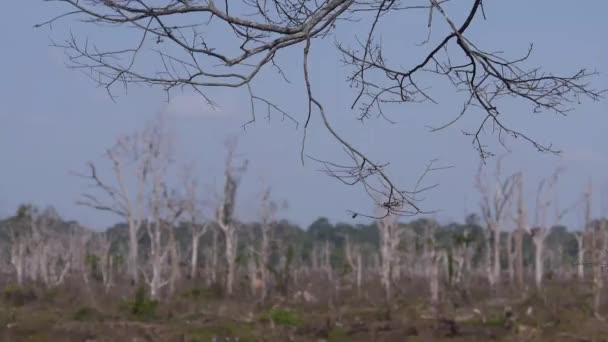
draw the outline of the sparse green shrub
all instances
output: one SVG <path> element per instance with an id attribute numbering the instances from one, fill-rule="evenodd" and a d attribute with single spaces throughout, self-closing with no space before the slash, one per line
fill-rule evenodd
<path id="1" fill-rule="evenodd" d="M 158 301 L 148 298 L 146 291 L 144 287 L 139 287 L 137 290 L 133 301 L 127 301 L 123 303 L 122 307 L 128 311 L 130 315 L 137 319 L 142 320 L 151 320 L 156 318 L 157 316 Z"/>
<path id="2" fill-rule="evenodd" d="M 40 297 L 42 297 L 40 299 L 48 303 L 52 303 L 56 301 L 60 294 L 60 289 L 56 287 L 51 287 L 53 288 L 48 288 L 43 291 Z"/>
<path id="3" fill-rule="evenodd" d="M 351 340 L 347 333 L 344 329 L 338 327 L 334 327 L 329 333 L 328 338 L 328 342 L 346 342 Z"/>
<path id="4" fill-rule="evenodd" d="M 295 312 L 287 309 L 279 308 L 273 308 L 268 312 L 262 315 L 261 320 L 266 321 L 270 320 L 276 324 L 284 326 L 293 327 L 300 325 L 303 322 L 299 315 Z"/>
<path id="5" fill-rule="evenodd" d="M 87 254 L 85 259 L 85 263 L 88 269 L 88 271 L 92 278 L 96 280 L 96 281 L 100 281 L 102 280 L 102 276 L 100 268 L 100 259 L 97 255 L 91 254 Z"/>
<path id="6" fill-rule="evenodd" d="M 36 293 L 30 288 L 22 288 L 15 285 L 8 285 L 3 291 L 3 297 L 4 301 L 14 306 L 22 306 L 28 303 L 35 301 L 37 297 Z"/>
<path id="7" fill-rule="evenodd" d="M 214 286 L 209 288 L 197 288 L 191 289 L 183 293 L 182 297 L 195 300 L 206 300 L 219 299 L 223 297 L 223 293 L 221 287 Z"/>
<path id="8" fill-rule="evenodd" d="M 187 335 L 186 341 L 191 342 L 200 342 L 223 341 L 256 342 L 261 340 L 252 333 L 251 326 L 244 324 L 239 324 L 230 322 L 218 325 L 198 328 Z"/>
<path id="9" fill-rule="evenodd" d="M 73 313 L 72 318 L 73 319 L 77 321 L 91 321 L 97 319 L 99 316 L 98 312 L 94 309 L 90 307 L 84 307 L 78 308 L 78 310 Z"/>

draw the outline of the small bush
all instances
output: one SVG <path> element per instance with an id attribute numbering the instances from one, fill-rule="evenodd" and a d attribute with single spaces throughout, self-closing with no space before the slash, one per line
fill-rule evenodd
<path id="1" fill-rule="evenodd" d="M 207 300 L 220 299 L 223 295 L 222 291 L 220 287 L 211 287 L 209 288 L 197 288 L 191 289 L 183 293 L 182 297 L 195 300 Z"/>
<path id="2" fill-rule="evenodd" d="M 295 312 L 287 309 L 279 308 L 273 308 L 266 314 L 262 316 L 262 320 L 270 320 L 276 324 L 284 326 L 293 327 L 300 325 L 302 321 L 298 314 Z"/>
<path id="3" fill-rule="evenodd" d="M 156 318 L 157 316 L 158 301 L 147 298 L 146 291 L 143 287 L 139 287 L 135 294 L 135 297 L 133 301 L 127 301 L 123 303 L 122 307 L 132 316 L 137 319 L 144 320 L 151 320 Z"/>
<path id="4" fill-rule="evenodd" d="M 32 289 L 26 288 L 21 288 L 17 286 L 11 285 L 6 287 L 3 291 L 3 297 L 4 301 L 14 306 L 22 306 L 28 303 L 35 301 L 37 297 L 35 293 Z"/>
<path id="5" fill-rule="evenodd" d="M 56 287 L 52 287 L 54 288 L 49 288 L 42 291 L 41 294 L 40 299 L 45 302 L 50 303 L 55 303 L 60 295 L 60 289 Z"/>
<path id="6" fill-rule="evenodd" d="M 347 333 L 344 329 L 338 327 L 334 327 L 330 332 L 328 336 L 328 342 L 346 342 L 351 340 Z"/>
<path id="7" fill-rule="evenodd" d="M 223 341 L 257 342 L 261 340 L 252 333 L 251 326 L 234 323 L 225 323 L 218 325 L 198 328 L 187 335 L 186 341 L 191 342 Z"/>
<path id="8" fill-rule="evenodd" d="M 98 312 L 94 309 L 89 307 L 82 307 L 76 311 L 72 316 L 72 320 L 73 319 L 77 321 L 91 321 L 97 319 L 99 316 Z"/>

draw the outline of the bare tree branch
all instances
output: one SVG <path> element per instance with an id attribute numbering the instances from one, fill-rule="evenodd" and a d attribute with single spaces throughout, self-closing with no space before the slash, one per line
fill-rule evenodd
<path id="1" fill-rule="evenodd" d="M 256 121 L 256 103 L 265 106 L 269 116 L 273 112 L 290 121 L 298 128 L 303 121 L 301 160 L 304 164 L 307 131 L 312 115 L 318 112 L 325 128 L 346 151 L 351 165 L 320 161 L 326 173 L 348 185 L 362 185 L 366 192 L 388 198 L 386 202 L 377 204 L 391 214 L 408 215 L 422 212 L 413 195 L 421 190 L 408 191 L 401 189 L 387 174 L 385 168 L 389 163 L 376 162 L 350 138 L 337 132 L 315 91 L 310 76 L 310 50 L 322 39 L 335 32 L 346 23 L 355 21 L 367 26 L 363 37 L 355 37 L 357 48 L 347 47 L 352 42 L 336 41 L 336 46 L 345 64 L 353 69 L 346 81 L 356 92 L 350 110 L 358 110 L 358 118 L 362 121 L 374 115 L 393 122 L 384 112 L 387 105 L 415 103 L 439 103 L 431 89 L 420 81 L 431 76 L 452 86 L 455 92 L 465 94 L 464 105 L 455 118 L 430 129 L 436 131 L 450 127 L 469 112 L 479 110 L 484 116 L 473 129 L 465 131 L 482 159 L 493 155 L 483 140 L 487 130 L 496 135 L 500 144 L 507 149 L 506 137 L 520 138 L 541 152 L 560 152 L 550 144 L 542 143 L 524 132 L 505 123 L 499 105 L 504 98 L 518 99 L 529 106 L 533 112 L 548 111 L 565 115 L 583 98 L 599 100 L 605 91 L 593 89 L 589 81 L 596 73 L 581 69 L 564 76 L 527 66 L 533 45 L 520 58 L 506 58 L 502 53 L 485 51 L 469 38 L 467 32 L 480 14 L 486 20 L 482 0 L 472 0 L 462 23 L 454 21 L 443 6 L 450 0 L 426 0 L 414 3 L 397 0 L 248 0 L 235 1 L 193 0 L 186 1 L 168 0 L 48 0 L 66 5 L 67 11 L 36 26 L 40 27 L 76 17 L 89 24 L 109 26 L 137 33 L 131 47 L 99 48 L 95 42 L 79 39 L 72 34 L 62 42 L 53 44 L 65 51 L 69 67 L 86 73 L 114 98 L 114 89 L 132 84 L 152 85 L 165 89 L 168 97 L 174 89 L 192 89 L 212 106 L 216 105 L 206 92 L 210 88 L 246 88 L 250 99 L 251 119 L 243 124 L 243 128 Z M 272 100 L 255 93 L 255 80 L 269 67 L 288 83 L 287 78 L 277 58 L 278 53 L 303 47 L 303 74 L 307 107 L 301 119 Z M 422 49 L 424 58 L 410 67 L 396 66 L 389 62 L 391 58 L 380 42 L 386 25 L 382 25 L 387 15 L 398 16 L 413 11 L 426 17 L 426 39 L 415 48 Z M 433 25 L 440 19 L 449 25 L 449 33 L 434 45 L 430 45 Z M 222 43 L 218 43 L 217 32 Z"/>

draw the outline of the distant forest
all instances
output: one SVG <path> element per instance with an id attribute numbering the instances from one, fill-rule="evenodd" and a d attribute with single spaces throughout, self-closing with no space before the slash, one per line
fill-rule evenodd
<path id="1" fill-rule="evenodd" d="M 343 222 L 333 223 L 321 216 L 308 227 L 301 227 L 286 220 L 272 222 L 272 236 L 271 241 L 272 265 L 279 264 L 281 257 L 289 256 L 289 261 L 294 269 L 313 269 L 328 265 L 338 276 L 347 277 L 353 270 L 347 249 L 355 247 L 360 250 L 365 268 L 376 269 L 380 263 L 380 238 L 377 223 L 351 225 Z M 431 219 L 414 219 L 407 223 L 401 222 L 398 228 L 401 233 L 398 249 L 399 264 L 407 272 L 417 269 L 418 256 L 422 255 L 427 247 L 427 240 L 432 239 L 437 249 L 445 251 L 450 261 L 458 248 L 465 244 L 470 250 L 470 268 L 482 271 L 486 246 L 483 225 L 478 215 L 470 214 L 463 223 L 454 222 L 442 225 Z M 116 270 L 124 269 L 128 248 L 128 227 L 126 223 L 117 224 L 104 231 L 90 231 L 73 221 L 64 221 L 52 207 L 40 211 L 47 223 L 43 233 L 46 241 L 53 240 L 64 241 L 68 247 L 73 236 L 88 235 L 87 244 L 94 244 L 99 238 L 107 240 Z M 545 246 L 546 250 L 545 269 L 548 276 L 556 273 L 565 274 L 573 272 L 577 267 L 577 232 L 562 225 L 551 227 L 546 239 Z M 32 207 L 23 205 L 13 216 L 0 220 L 0 247 L 4 273 L 14 273 L 11 263 L 11 252 L 15 250 L 14 242 L 21 235 L 29 234 L 30 224 L 24 212 Z M 239 273 L 246 273 L 249 260 L 252 256 L 251 247 L 259 245 L 262 234 L 260 222 L 238 223 L 236 231 L 238 243 L 236 261 Z M 206 269 L 214 258 L 211 252 L 224 244 L 223 235 L 215 222 L 209 222 L 207 232 L 201 237 L 199 251 L 200 271 L 207 275 L 212 272 Z M 185 268 L 192 260 L 192 228 L 188 222 L 181 222 L 173 228 L 181 265 Z M 534 246 L 531 232 L 525 232 L 523 242 L 523 262 L 526 269 L 532 271 L 534 267 Z M 509 241 L 515 232 L 501 231 L 501 268 L 509 271 Z M 149 235 L 141 234 L 139 244 L 143 260 L 150 258 Z M 90 246 L 85 249 L 87 260 L 95 260 L 99 258 L 94 247 Z M 90 272 L 99 272 L 96 267 Z"/>

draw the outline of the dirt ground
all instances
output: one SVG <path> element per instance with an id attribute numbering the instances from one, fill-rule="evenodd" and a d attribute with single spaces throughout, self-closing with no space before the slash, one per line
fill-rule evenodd
<path id="1" fill-rule="evenodd" d="M 460 300 L 450 300 L 451 304 L 431 310 L 422 291 L 401 294 L 389 307 L 373 301 L 370 295 L 344 294 L 312 303 L 287 302 L 272 298 L 268 304 L 261 305 L 252 300 L 225 299 L 209 290 L 192 289 L 182 291 L 171 300 L 157 303 L 133 294 L 120 298 L 115 295 L 89 296 L 78 291 L 29 289 L 6 287 L 3 292 L 0 310 L 0 341 L 174 341 L 178 342 L 229 341 L 326 341 L 330 342 L 351 341 L 587 341 L 608 341 L 608 324 L 591 314 L 589 294 L 568 284 L 553 284 L 540 294 L 530 290 L 503 290 L 501 295 L 490 294 L 481 289 L 476 293 L 460 296 Z"/>

